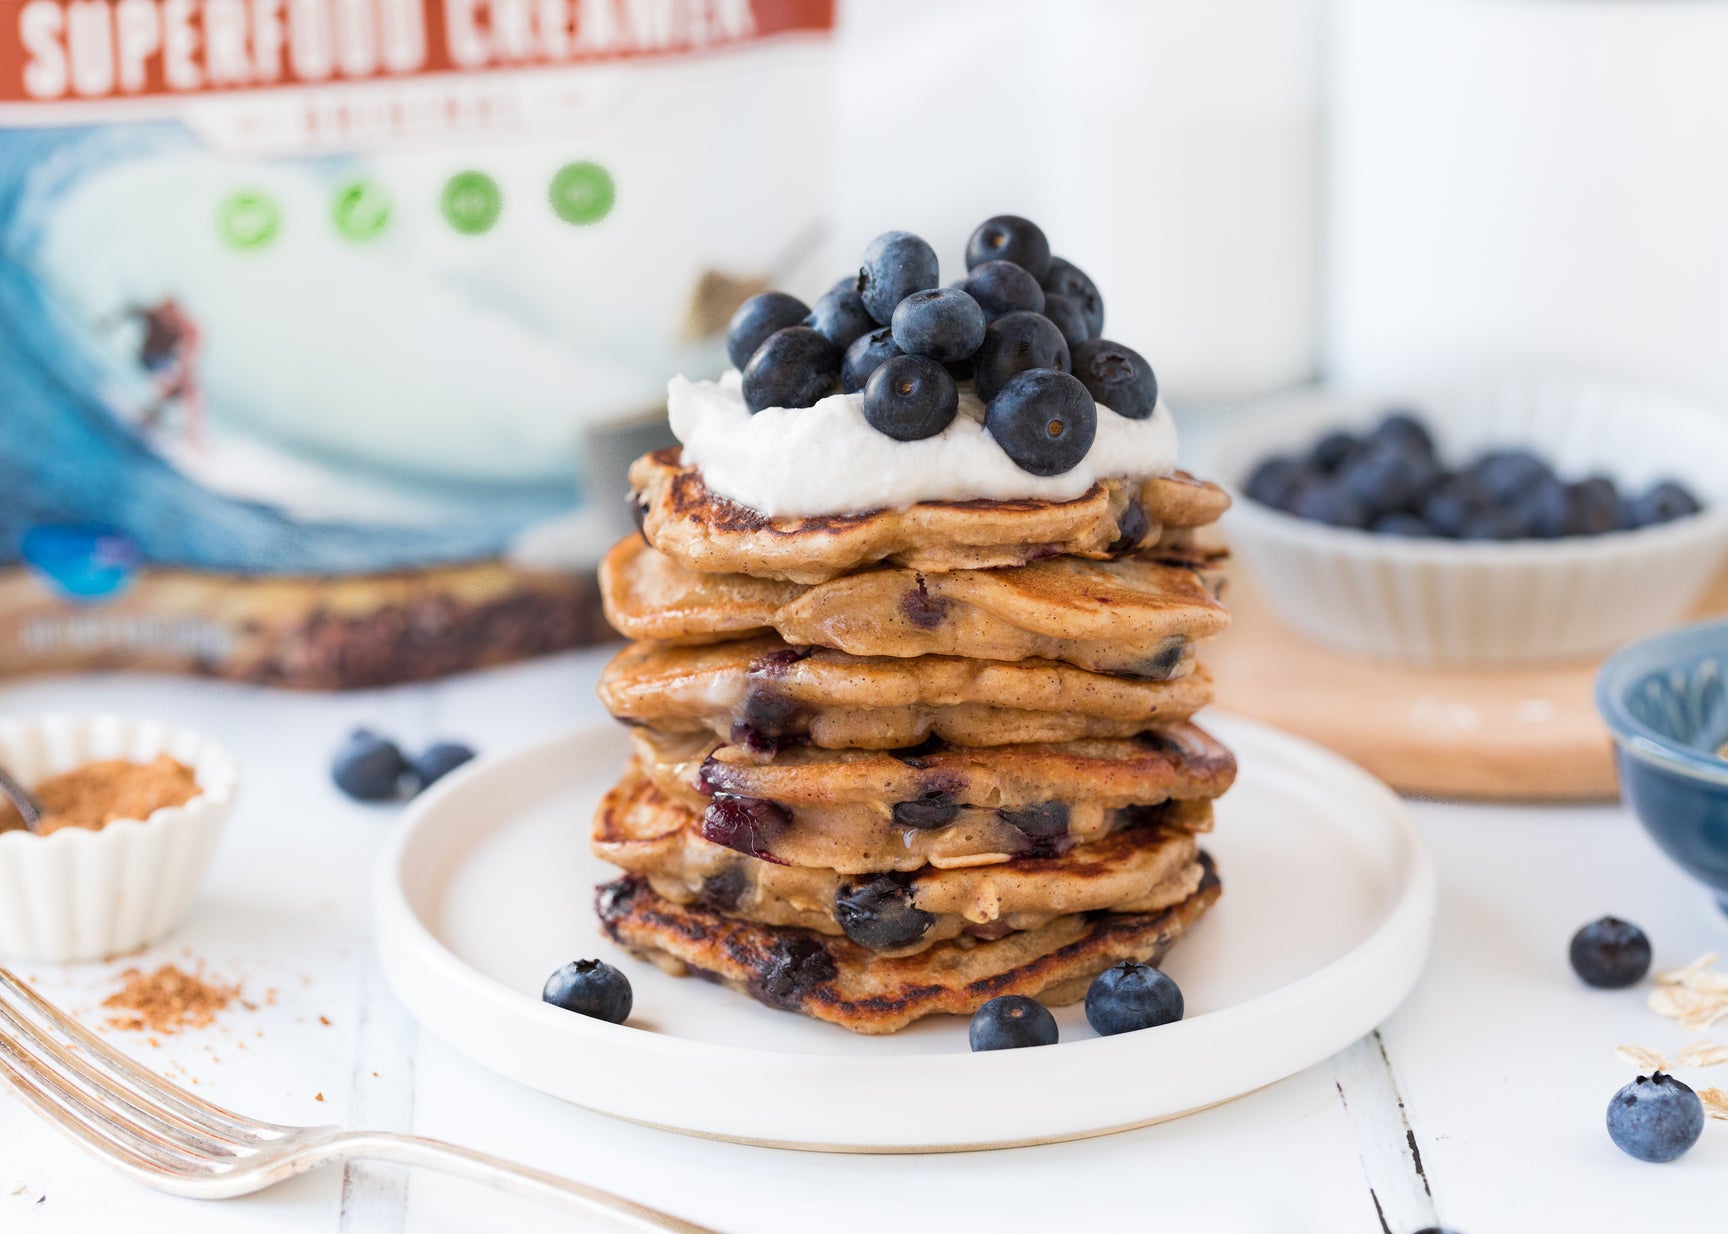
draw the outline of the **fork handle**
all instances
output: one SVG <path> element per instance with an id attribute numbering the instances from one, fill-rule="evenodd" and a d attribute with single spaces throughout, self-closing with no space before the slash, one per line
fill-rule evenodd
<path id="1" fill-rule="evenodd" d="M 433 1139 L 388 1133 L 358 1132 L 343 1136 L 334 1147 L 341 1158 L 371 1160 L 429 1168 L 531 1199 L 560 1202 L 610 1217 L 623 1228 L 662 1234 L 718 1234 L 714 1230 L 581 1183 L 487 1154 Z"/>

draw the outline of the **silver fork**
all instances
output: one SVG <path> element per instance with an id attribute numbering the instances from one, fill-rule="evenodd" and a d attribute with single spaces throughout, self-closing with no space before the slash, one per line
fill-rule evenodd
<path id="1" fill-rule="evenodd" d="M 716 1234 L 711 1230 L 583 1184 L 462 1147 L 421 1137 L 327 1127 L 292 1127 L 254 1121 L 212 1104 L 158 1078 L 50 1004 L 5 968 L 0 968 L 0 1074 L 26 1103 L 99 1160 L 135 1180 L 170 1194 L 202 1199 L 221 1199 L 250 1194 L 325 1165 L 353 1160 L 372 1160 L 432 1168 L 530 1198 L 559 1201 L 609 1218 L 626 1230 Z"/>

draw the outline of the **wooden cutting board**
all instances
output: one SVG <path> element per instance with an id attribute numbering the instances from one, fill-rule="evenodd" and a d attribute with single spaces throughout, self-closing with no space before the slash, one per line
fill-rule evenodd
<path id="1" fill-rule="evenodd" d="M 1471 673 L 1415 668 L 1356 658 L 1306 642 L 1282 627 L 1254 590 L 1253 579 L 1237 575 L 1225 597 L 1233 615 L 1231 628 L 1204 656 L 1216 677 L 1218 707 L 1303 735 L 1351 759 L 1402 792 L 1445 798 L 1513 800 L 1611 800 L 1618 796 L 1609 735 L 1597 715 L 1592 691 L 1600 660 L 1523 670 Z M 1723 576 L 1698 608 L 1698 617 L 1728 612 L 1728 577 Z"/>

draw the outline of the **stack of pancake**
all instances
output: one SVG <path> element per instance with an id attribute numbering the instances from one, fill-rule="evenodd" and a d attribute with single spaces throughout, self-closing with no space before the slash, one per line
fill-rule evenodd
<path id="1" fill-rule="evenodd" d="M 1081 998 L 1092 975 L 1125 958 L 1155 963 L 1219 896 L 1218 874 L 1198 843 L 1236 769 L 1230 753 L 1189 720 L 1212 693 L 1195 646 L 1225 628 L 1219 559 L 1194 541 L 1228 504 L 1221 489 L 1185 476 L 1101 482 L 1078 500 L 929 503 L 859 515 L 770 519 L 711 494 L 675 448 L 638 459 L 630 475 L 643 533 L 616 545 L 601 568 L 608 617 L 633 642 L 607 668 L 599 692 L 612 713 L 631 726 L 634 757 L 594 819 L 593 850 L 628 873 L 597 897 L 604 929 L 619 944 L 675 973 L 694 971 L 779 1006 L 865 1033 L 890 1033 L 929 1013 L 969 1013 L 998 994 L 1024 994 L 1056 1005 Z"/>

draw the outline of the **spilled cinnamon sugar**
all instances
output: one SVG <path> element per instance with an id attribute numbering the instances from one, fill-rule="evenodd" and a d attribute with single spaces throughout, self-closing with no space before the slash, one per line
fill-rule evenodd
<path id="1" fill-rule="evenodd" d="M 169 1034 L 208 1026 L 218 1014 L 238 998 L 242 987 L 205 978 L 201 973 L 189 973 L 169 963 L 148 974 L 138 969 L 128 969 L 119 974 L 123 987 L 103 1001 L 103 1006 L 117 1012 L 106 1021 L 111 1028 Z"/>
<path id="2" fill-rule="evenodd" d="M 41 836 L 69 826 L 94 830 L 121 819 L 145 820 L 159 808 L 183 805 L 201 792 L 193 770 L 164 753 L 148 764 L 117 759 L 95 761 L 45 779 L 33 789 L 46 811 L 36 830 Z M 23 820 L 11 802 L 0 802 L 0 832 L 23 828 Z"/>

